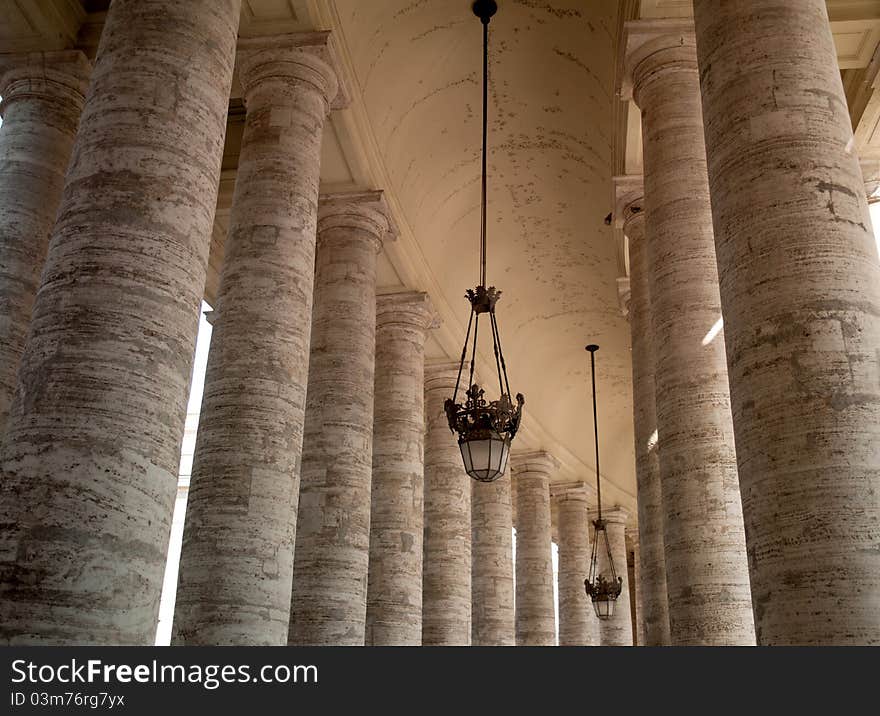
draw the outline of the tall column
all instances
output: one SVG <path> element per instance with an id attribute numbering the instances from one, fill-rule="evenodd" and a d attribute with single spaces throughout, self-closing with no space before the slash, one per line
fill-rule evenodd
<path id="1" fill-rule="evenodd" d="M 599 645 L 599 624 L 590 600 L 584 590 L 584 580 L 589 574 L 591 554 L 591 530 L 588 501 L 596 492 L 583 482 L 551 485 L 551 495 L 556 504 L 558 535 L 559 646 Z"/>
<path id="2" fill-rule="evenodd" d="M 512 530 L 511 478 L 509 473 L 490 483 L 472 481 L 472 646 L 515 646 L 514 581 Z"/>
<path id="3" fill-rule="evenodd" d="M 147 644 L 153 643 L 176 486 L 179 454 L 220 169 L 240 7 L 240 0 L 114 0 L 107 16 L 33 312 L 2 451 L 0 485 L 0 640 L 8 643 Z"/>
<path id="4" fill-rule="evenodd" d="M 425 438 L 424 545 L 422 622 L 422 644 L 428 646 L 465 646 L 471 643 L 471 480 L 464 470 L 456 439 L 449 429 L 443 401 L 452 396 L 458 372 L 459 363 L 427 364 L 425 371 L 426 434 Z"/>
<path id="5" fill-rule="evenodd" d="M 301 470 L 289 641 L 293 645 L 364 645 L 370 531 L 376 315 L 376 263 L 383 240 L 391 236 L 390 216 L 380 191 L 322 196 L 319 208 L 318 235 L 310 361 Z"/>
<path id="6" fill-rule="evenodd" d="M 762 644 L 880 644 L 880 295 L 880 271 L 849 116 L 823 0 L 724 3 L 695 0 L 695 11 L 708 161 L 731 390 L 758 642 Z"/>
<path id="7" fill-rule="evenodd" d="M 39 279 L 60 200 L 87 86 L 90 65 L 84 54 L 77 50 L 19 55 L 0 60 L 0 112 L 4 120 L 0 134 L 0 289 L 0 432 L 2 436 L 14 393 L 19 362 L 23 351 Z"/>
<path id="8" fill-rule="evenodd" d="M 424 347 L 428 329 L 433 325 L 436 317 L 427 294 L 419 291 L 379 295 L 376 313 L 376 354 L 369 562 L 365 640 L 367 645 L 419 646 L 422 640 L 422 587 L 424 508 L 424 446 L 425 426 L 424 393 Z"/>
<path id="9" fill-rule="evenodd" d="M 642 584 L 640 564 L 640 553 L 639 532 L 637 528 L 626 529 L 625 535 L 628 547 L 628 551 L 632 556 L 632 565 L 628 572 L 630 580 L 630 589 L 634 642 L 635 646 L 645 646 L 645 640 L 643 610 Z"/>
<path id="10" fill-rule="evenodd" d="M 615 177 L 615 215 L 628 240 L 631 297 L 629 315 L 632 349 L 633 413 L 637 490 L 640 588 L 641 604 L 639 623 L 643 625 L 644 635 L 639 644 L 651 646 L 670 645 L 670 636 L 664 539 L 664 517 L 660 475 L 654 365 L 655 361 L 649 281 L 650 265 L 646 253 L 643 184 L 641 176 Z"/>
<path id="11" fill-rule="evenodd" d="M 512 455 L 512 477 L 516 482 L 516 507 L 517 521 L 515 609 L 516 619 L 516 646 L 552 646 L 556 644 L 555 613 L 553 583 L 550 490 L 550 477 L 559 467 L 558 461 L 546 450 Z"/>
<path id="12" fill-rule="evenodd" d="M 622 590 L 615 604 L 613 614 L 610 618 L 598 620 L 601 646 L 633 646 L 634 641 L 631 616 L 629 575 L 627 570 L 626 525 L 629 519 L 629 513 L 622 508 L 618 507 L 601 513 L 605 523 L 613 564 L 617 576 L 622 578 Z M 600 544 L 597 551 L 599 574 L 609 574 L 608 554 L 604 544 Z M 597 513 L 591 513 L 591 522 L 596 519 Z"/>
<path id="13" fill-rule="evenodd" d="M 175 613 L 174 643 L 193 645 L 283 645 L 287 644 L 296 513 L 309 352 L 322 126 L 338 87 L 335 70 L 327 63 L 326 37 L 309 34 L 240 42 L 238 64 L 247 113 L 232 207 L 230 228 L 217 302 L 217 313 L 207 371 L 185 525 Z"/>
<path id="14" fill-rule="evenodd" d="M 671 642 L 677 645 L 729 645 L 754 643 L 754 631 L 729 396 L 707 174 L 694 40 L 689 21 L 647 21 L 628 23 L 627 65 L 631 69 L 634 97 L 642 112 L 646 222 L 645 231 L 655 359 L 655 382 L 668 601 L 676 607 L 669 610 Z"/>

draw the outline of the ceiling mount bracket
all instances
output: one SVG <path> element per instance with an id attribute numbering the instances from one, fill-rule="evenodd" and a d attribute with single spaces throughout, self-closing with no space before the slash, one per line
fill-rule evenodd
<path id="1" fill-rule="evenodd" d="M 474 14 L 481 19 L 482 24 L 488 24 L 492 16 L 496 13 L 498 8 L 495 0 L 477 0 L 473 3 L 472 7 Z"/>

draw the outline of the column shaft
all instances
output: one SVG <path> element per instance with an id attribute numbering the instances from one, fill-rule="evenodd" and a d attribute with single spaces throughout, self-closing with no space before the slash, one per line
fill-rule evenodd
<path id="1" fill-rule="evenodd" d="M 471 480 L 465 472 L 455 436 L 450 432 L 443 402 L 453 395 L 459 364 L 440 364 L 426 367 L 425 392 L 426 418 L 425 459 L 423 601 L 422 608 L 422 644 L 428 646 L 465 646 L 471 643 Z"/>
<path id="2" fill-rule="evenodd" d="M 213 336 L 206 377 L 185 526 L 176 606 L 174 642 L 181 644 L 283 645 L 287 643 L 296 513 L 309 352 L 322 126 L 336 89 L 336 76 L 314 48 L 304 49 L 298 36 L 289 36 L 264 47 L 244 41 L 238 57 L 247 110 Z"/>
<path id="3" fill-rule="evenodd" d="M 37 297 L 2 452 L 0 587 L 0 634 L 7 643 L 149 644 L 153 641 L 176 487 L 179 453 L 220 168 L 240 8 L 239 0 L 152 0 L 114 0 L 107 16 Z"/>
<path id="4" fill-rule="evenodd" d="M 90 66 L 84 55 L 78 51 L 25 54 L 0 63 L 3 127 L 0 131 L 0 302 L 0 432 L 2 436 L 14 392 L 19 362 L 23 351 L 35 296 L 58 206 L 84 100 Z"/>
<path id="5" fill-rule="evenodd" d="M 635 99 L 642 111 L 647 252 L 653 335 L 660 474 L 662 483 L 665 554 L 671 640 L 676 645 L 725 645 L 754 643 L 754 632 L 728 387 L 707 175 L 695 49 L 691 30 L 673 32 L 664 26 L 631 55 Z"/>
<path id="6" fill-rule="evenodd" d="M 698 0 L 694 2 L 709 171 L 734 420 L 758 642 L 762 644 L 880 644 L 880 302 L 880 270 L 849 115 L 824 1 L 816 0 L 731 3 Z"/>
<path id="7" fill-rule="evenodd" d="M 584 580 L 589 574 L 591 552 L 589 511 L 588 502 L 589 490 L 583 483 L 567 488 L 561 487 L 553 492 L 557 507 L 558 545 L 559 642 L 559 646 L 599 645 L 599 624 L 590 600 L 584 590 Z"/>
<path id="8" fill-rule="evenodd" d="M 375 398 L 373 437 L 373 460 L 369 566 L 366 620 L 366 645 L 419 646 L 422 640 L 422 582 L 424 515 L 424 347 L 427 331 L 435 317 L 426 293 L 409 292 L 379 296 L 377 303 Z"/>
<path id="9" fill-rule="evenodd" d="M 610 618 L 598 620 L 601 646 L 633 646 L 634 641 L 633 636 L 630 596 L 630 587 L 627 565 L 627 554 L 625 534 L 627 521 L 629 517 L 628 513 L 619 507 L 608 512 L 603 511 L 602 515 L 605 522 L 612 559 L 617 577 L 622 577 L 622 590 L 615 605 L 613 614 Z M 597 550 L 599 574 L 610 574 L 607 549 L 604 543 L 600 542 Z"/>
<path id="10" fill-rule="evenodd" d="M 646 253 L 645 234 L 645 217 L 642 182 L 640 178 L 621 178 L 616 184 L 621 222 L 628 240 L 631 295 L 629 317 L 631 328 L 632 354 L 634 447 L 636 463 L 641 611 L 639 621 L 644 630 L 644 639 L 638 643 L 650 646 L 670 645 L 670 637 L 664 541 L 664 518 L 660 472 L 654 366 L 655 362 L 649 277 L 651 267 Z"/>
<path id="11" fill-rule="evenodd" d="M 514 587 L 512 541 L 512 512 L 510 482 L 510 477 L 506 475 L 491 483 L 472 481 L 472 646 L 515 646 Z"/>
<path id="12" fill-rule="evenodd" d="M 513 477 L 516 481 L 517 540 L 516 545 L 516 597 L 515 602 L 517 646 L 554 646 L 556 642 L 554 593 L 553 586 L 550 490 L 550 476 L 558 467 L 558 462 L 546 452 L 513 455 Z"/>
<path id="13" fill-rule="evenodd" d="M 379 191 L 359 194 L 341 194 L 324 197 L 319 208 L 318 237 L 311 346 L 296 539 L 289 643 L 293 645 L 364 645 L 370 532 L 376 309 L 376 262 L 382 239 L 389 230 L 388 215 Z"/>

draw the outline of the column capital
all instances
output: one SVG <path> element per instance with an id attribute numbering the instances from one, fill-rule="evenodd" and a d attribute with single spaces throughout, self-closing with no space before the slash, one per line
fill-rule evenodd
<path id="1" fill-rule="evenodd" d="M 440 326 L 440 320 L 427 293 L 415 291 L 405 291 L 401 292 L 385 293 L 377 296 L 377 327 L 393 324 L 411 325 L 426 330 Z"/>
<path id="2" fill-rule="evenodd" d="M 572 482 L 554 483 L 550 485 L 550 492 L 551 498 L 558 502 L 572 501 L 585 502 L 591 501 L 596 494 L 596 488 L 584 481 L 570 481 Z"/>
<path id="3" fill-rule="evenodd" d="M 624 49 L 624 68 L 618 93 L 622 100 L 634 99 L 639 104 L 638 96 L 640 88 L 648 79 L 655 77 L 660 70 L 673 68 L 697 70 L 696 46 L 693 20 L 689 18 L 636 19 L 625 23 L 622 45 Z"/>
<path id="4" fill-rule="evenodd" d="M 639 545 L 639 531 L 637 526 L 633 526 L 625 528 L 625 536 L 626 540 L 630 542 L 636 549 Z"/>
<path id="5" fill-rule="evenodd" d="M 610 524 L 617 524 L 626 525 L 628 522 L 631 516 L 630 512 L 624 508 L 619 506 L 615 506 L 602 512 L 602 517 L 604 522 Z M 593 521 L 598 517 L 598 512 L 594 510 L 590 514 L 590 520 Z"/>
<path id="6" fill-rule="evenodd" d="M 521 473 L 532 472 L 545 473 L 550 475 L 556 472 L 559 468 L 561 464 L 559 460 L 549 452 L 545 450 L 538 450 L 534 451 L 514 451 L 511 456 L 512 473 L 523 474 Z"/>
<path id="7" fill-rule="evenodd" d="M 644 184 L 642 175 L 623 175 L 612 178 L 614 190 L 614 205 L 613 216 L 614 226 L 622 229 L 630 240 L 638 240 L 642 238 L 644 233 Z"/>
<path id="8" fill-rule="evenodd" d="M 250 92 L 264 81 L 303 82 L 313 85 L 325 99 L 328 110 L 346 108 L 350 102 L 350 96 L 344 81 L 338 54 L 329 31 L 316 31 L 252 38 L 239 39 L 237 61 L 240 79 L 246 103 Z"/>
<path id="9" fill-rule="evenodd" d="M 397 230 L 389 208 L 381 190 L 335 193 L 320 195 L 319 203 L 317 233 L 319 242 L 324 231 L 331 228 L 352 228 L 364 230 L 373 235 L 377 241 L 376 251 L 380 250 L 383 242 L 397 240 Z"/>
<path id="10" fill-rule="evenodd" d="M 77 112 L 81 111 L 92 67 L 85 54 L 78 50 L 64 50 L 0 55 L 0 95 L 3 99 L 0 114 L 12 102 L 18 99 L 30 97 L 70 102 Z"/>

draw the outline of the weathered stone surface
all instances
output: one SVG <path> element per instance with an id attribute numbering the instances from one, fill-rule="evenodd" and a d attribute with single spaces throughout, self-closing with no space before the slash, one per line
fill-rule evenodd
<path id="1" fill-rule="evenodd" d="M 320 201 L 311 346 L 295 552 L 289 644 L 296 645 L 364 645 L 370 531 L 376 315 L 376 261 L 383 240 L 391 231 L 388 212 L 380 191 L 329 195 Z"/>
<path id="2" fill-rule="evenodd" d="M 428 329 L 434 324 L 436 317 L 427 294 L 419 291 L 379 295 L 377 299 L 376 324 L 376 352 L 370 545 L 365 640 L 367 645 L 419 646 L 422 640 L 422 583 L 424 515 L 424 447 L 425 425 L 424 387 L 424 346 Z"/>
<path id="3" fill-rule="evenodd" d="M 558 580 L 559 626 L 558 642 L 560 646 L 600 645 L 598 619 L 584 588 L 584 580 L 589 574 L 591 554 L 591 524 L 589 518 L 589 500 L 596 491 L 582 482 L 551 485 L 551 495 L 556 504 L 558 532 Z"/>
<path id="4" fill-rule="evenodd" d="M 240 43 L 238 64 L 247 110 L 227 244 L 205 384 L 184 533 L 174 627 L 175 644 L 285 645 L 288 637 L 299 470 L 308 369 L 322 128 L 338 86 L 335 72 L 321 57 L 321 46 L 308 44 L 311 34 Z"/>
<path id="5" fill-rule="evenodd" d="M 671 640 L 676 645 L 722 645 L 755 643 L 727 376 L 712 225 L 695 48 L 689 22 L 637 21 L 627 25 L 630 40 L 627 64 L 631 68 L 634 97 L 642 112 L 646 224 L 645 229 L 653 335 L 660 477 L 662 484 L 667 585 Z"/>
<path id="6" fill-rule="evenodd" d="M 824 1 L 733 3 L 695 0 L 695 11 L 708 161 L 731 390 L 758 642 L 762 644 L 880 644 L 880 271 L 857 157 L 851 151 L 853 136 Z"/>
<path id="7" fill-rule="evenodd" d="M 515 453 L 511 456 L 512 478 L 516 483 L 516 588 L 515 586 L 516 646 L 552 646 L 556 644 L 555 613 L 552 562 L 551 515 L 549 482 L 551 476 L 559 467 L 558 461 L 547 451 Z"/>
<path id="8" fill-rule="evenodd" d="M 450 431 L 443 402 L 453 394 L 459 367 L 457 362 L 425 365 L 425 398 L 426 418 L 425 459 L 423 600 L 422 611 L 422 644 L 428 646 L 465 646 L 471 643 L 471 480 L 464 470 L 456 436 Z"/>
<path id="9" fill-rule="evenodd" d="M 638 644 L 652 646 L 670 645 L 670 637 L 663 528 L 663 510 L 659 464 L 658 431 L 655 396 L 654 355 L 649 278 L 650 267 L 645 246 L 645 219 L 642 177 L 621 177 L 615 180 L 617 199 L 616 215 L 628 239 L 631 298 L 629 316 L 631 326 L 634 435 L 636 466 L 639 548 L 640 598 L 639 623 L 645 632 Z"/>
<path id="10" fill-rule="evenodd" d="M 634 640 L 634 646 L 645 646 L 645 634 L 643 612 L 642 582 L 640 572 L 640 555 L 639 532 L 635 527 L 626 531 L 625 535 L 628 547 L 628 553 L 632 555 L 632 562 L 628 566 L 628 575 L 630 579 L 630 600 L 632 611 L 632 616 Z"/>
<path id="11" fill-rule="evenodd" d="M 26 339 L 34 299 L 62 192 L 91 68 L 83 53 L 75 50 L 0 57 L 0 90 L 3 127 L 0 131 L 0 431 L 2 435 L 14 393 L 19 363 Z"/>
<path id="12" fill-rule="evenodd" d="M 615 605 L 613 614 L 610 618 L 598 620 L 601 646 L 633 646 L 633 634 L 630 601 L 630 587 L 627 566 L 627 556 L 625 535 L 629 514 L 626 510 L 618 507 L 601 513 L 605 523 L 611 555 L 616 575 L 622 578 L 622 590 Z M 611 576 L 608 561 L 608 547 L 600 542 L 597 551 L 599 574 Z M 594 512 L 591 516 L 591 524 L 598 517 Z M 591 530 L 591 536 L 595 533 Z"/>
<path id="13" fill-rule="evenodd" d="M 114 0 L 107 16 L 37 297 L 2 452 L 0 583 L 0 639 L 6 643 L 148 644 L 153 642 L 174 499 L 189 380 L 215 206 L 240 8 L 240 0 Z"/>
<path id="14" fill-rule="evenodd" d="M 509 473 L 493 482 L 485 483 L 472 480 L 472 646 L 514 646 L 516 642 L 515 631 L 512 529 L 511 483 Z"/>

